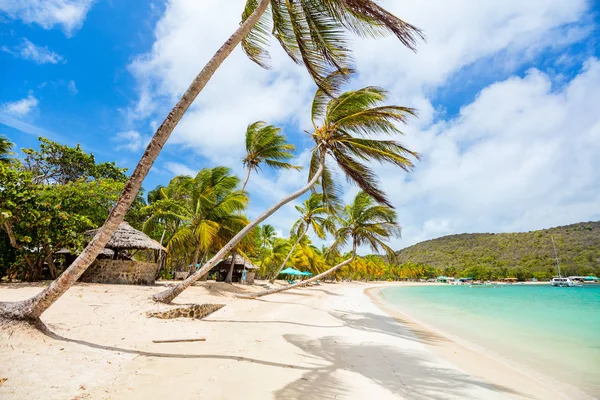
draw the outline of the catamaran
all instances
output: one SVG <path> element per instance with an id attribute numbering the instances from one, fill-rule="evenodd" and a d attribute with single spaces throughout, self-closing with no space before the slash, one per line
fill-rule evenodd
<path id="1" fill-rule="evenodd" d="M 562 277 L 561 274 L 560 266 L 557 254 L 557 252 L 553 236 L 551 236 L 552 241 L 554 250 L 555 258 L 557 266 L 559 276 L 552 278 L 551 283 L 552 286 L 563 287 L 571 287 L 582 286 L 581 284 L 577 283 L 571 279 L 567 277 Z"/>

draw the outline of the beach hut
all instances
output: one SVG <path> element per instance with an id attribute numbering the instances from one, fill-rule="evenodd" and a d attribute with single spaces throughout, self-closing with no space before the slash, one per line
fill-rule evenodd
<path id="1" fill-rule="evenodd" d="M 232 278 L 232 282 L 241 282 L 245 271 L 246 271 L 246 276 L 245 283 L 253 285 L 255 273 L 258 267 L 242 256 L 236 253 L 234 261 L 234 266 Z M 225 280 L 231 267 L 232 259 L 232 255 L 222 260 L 213 267 L 209 273 L 209 275 L 216 273 L 216 282 L 225 281 Z"/>
<path id="2" fill-rule="evenodd" d="M 119 226 L 101 253 L 88 269 L 84 273 L 79 280 L 83 282 L 120 284 L 131 284 L 150 285 L 154 284 L 160 268 L 164 262 L 167 251 L 163 246 L 140 231 L 133 228 L 124 221 Z M 94 236 L 98 230 L 89 230 L 84 235 L 89 242 Z"/>

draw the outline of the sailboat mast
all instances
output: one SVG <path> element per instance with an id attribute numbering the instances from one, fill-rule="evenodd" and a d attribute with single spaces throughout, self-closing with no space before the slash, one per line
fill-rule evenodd
<path id="1" fill-rule="evenodd" d="M 561 275 L 561 274 L 559 262 L 557 254 L 556 245 L 555 247 L 555 242 L 552 235 L 551 236 L 551 237 L 553 245 L 556 262 L 558 270 L 559 278 L 563 277 Z"/>

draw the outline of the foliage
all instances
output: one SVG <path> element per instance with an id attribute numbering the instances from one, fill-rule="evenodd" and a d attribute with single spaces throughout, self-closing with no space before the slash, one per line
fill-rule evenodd
<path id="1" fill-rule="evenodd" d="M 272 168 L 277 169 L 294 169 L 298 170 L 301 168 L 287 162 L 294 157 L 295 146 L 286 142 L 285 137 L 280 133 L 282 128 L 277 128 L 262 121 L 258 121 L 248 126 L 246 133 L 246 156 L 242 161 L 247 170 L 247 177 L 242 188 L 244 188 L 252 171 L 257 171 L 263 163 Z"/>
<path id="2" fill-rule="evenodd" d="M 0 164 L 11 164 L 17 162 L 12 156 L 15 154 L 12 150 L 15 145 L 4 136 L 0 136 Z"/>
<path id="3" fill-rule="evenodd" d="M 470 276 L 476 279 L 495 279 L 514 276 L 520 280 L 528 280 L 534 277 L 538 279 L 548 279 L 557 274 L 557 270 L 551 236 L 555 239 L 562 275 L 577 275 L 600 274 L 600 222 L 583 222 L 581 223 L 536 231 L 520 233 L 482 234 L 464 234 L 447 236 L 419 243 L 397 252 L 397 257 L 400 264 L 409 262 L 429 266 L 446 276 Z"/>
<path id="4" fill-rule="evenodd" d="M 386 243 L 389 239 L 400 235 L 400 227 L 396 220 L 396 213 L 391 207 L 376 204 L 374 199 L 365 192 L 359 192 L 354 199 L 352 203 L 346 206 L 337 218 L 338 224 L 338 228 L 334 235 L 335 240 L 331 246 L 329 252 L 333 254 L 337 254 L 344 247 L 350 244 L 355 252 L 357 247 L 368 246 L 371 250 L 376 252 L 382 249 L 389 257 L 393 257 L 394 252 Z"/>
<path id="5" fill-rule="evenodd" d="M 176 253 L 187 255 L 177 260 L 177 267 L 186 266 L 190 261 L 194 264 L 219 249 L 249 222 L 241 213 L 249 202 L 247 196 L 237 188 L 240 182 L 239 178 L 231 174 L 230 168 L 220 167 L 202 169 L 195 178 L 180 176 L 173 178 L 167 187 L 159 187 L 151 192 L 152 203 L 145 209 L 151 215 L 144 225 L 144 230 L 155 236 L 161 231 L 169 231 L 170 238 L 166 241 L 172 260 Z M 244 244 L 253 242 L 254 238 L 250 236 Z M 243 252 L 243 247 L 238 250 Z"/>
<path id="6" fill-rule="evenodd" d="M 418 154 L 406 148 L 396 140 L 374 140 L 373 136 L 385 135 L 390 136 L 402 134 L 396 123 L 405 122 L 408 115 L 416 115 L 412 108 L 383 104 L 388 96 L 382 88 L 369 87 L 341 93 L 341 87 L 349 77 L 341 73 L 335 73 L 327 77 L 324 83 L 325 88 L 317 88 L 312 105 L 312 120 L 314 131 L 311 135 L 316 145 L 312 155 L 309 173 L 309 181 L 314 176 L 319 167 L 321 158 L 330 155 L 349 181 L 355 184 L 381 204 L 392 207 L 391 203 L 379 186 L 378 177 L 368 164 L 374 162 L 389 163 L 408 171 L 413 166 L 411 157 L 418 158 Z M 339 190 L 336 185 L 330 168 L 326 166 L 321 178 L 321 191 L 327 204 L 339 204 Z"/>
<path id="7" fill-rule="evenodd" d="M 304 66 L 317 84 L 321 84 L 323 78 L 332 72 L 352 67 L 352 56 L 346 31 L 365 37 L 377 37 L 392 33 L 406 46 L 414 50 L 416 39 L 422 36 L 418 29 L 396 17 L 371 0 L 342 0 L 298 1 L 270 0 L 271 13 L 265 13 L 242 42 L 242 48 L 249 58 L 264 68 L 268 68 L 269 54 L 266 48 L 271 34 L 275 37 L 284 50 L 295 63 Z M 247 0 L 245 9 L 242 15 L 242 21 L 246 20 L 258 6 L 259 0 Z"/>
<path id="8" fill-rule="evenodd" d="M 125 173 L 126 169 L 122 169 L 117 167 L 114 162 L 96 163 L 95 158 L 93 154 L 88 154 L 82 150 L 78 143 L 75 147 L 71 147 L 54 142 L 39 136 L 40 146 L 39 150 L 29 149 L 23 149 L 25 156 L 23 163 L 24 168 L 32 173 L 33 179 L 35 183 L 56 184 L 64 184 L 78 180 L 91 181 L 89 180 L 108 179 L 125 183 L 128 178 Z"/>
<path id="9" fill-rule="evenodd" d="M 25 166 L 17 162 L 9 164 L 0 162 L 0 227 L 3 243 L 9 242 L 12 251 L 2 251 L 0 259 L 4 272 L 15 278 L 38 279 L 45 277 L 56 277 L 62 266 L 54 264 L 59 258 L 54 254 L 63 247 L 76 253 L 83 245 L 83 232 L 103 224 L 124 186 L 125 177 L 123 169 L 119 169 L 112 163 L 96 164 L 93 155 L 86 154 L 79 147 L 71 148 L 40 137 L 40 150 L 25 149 Z M 139 207 L 133 207 L 128 217 L 135 214 Z"/>

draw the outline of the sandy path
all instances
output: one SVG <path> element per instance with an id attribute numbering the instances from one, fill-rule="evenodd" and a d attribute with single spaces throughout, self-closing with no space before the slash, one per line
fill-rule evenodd
<path id="1" fill-rule="evenodd" d="M 433 335 L 415 334 L 407 325 L 399 323 L 367 298 L 362 284 L 322 285 L 271 296 L 260 300 L 237 300 L 214 288 L 223 288 L 212 283 L 211 288 L 193 287 L 178 298 L 178 303 L 222 302 L 229 304 L 203 321 L 182 319 L 162 320 L 145 318 L 145 311 L 169 308 L 146 299 L 161 288 L 105 285 L 78 285 L 61 298 L 44 316 L 44 321 L 56 336 L 50 337 L 28 329 L 0 329 L 0 378 L 9 378 L 0 387 L 0 398 L 90 399 L 135 399 L 139 398 L 220 399 L 475 399 L 534 398 L 536 383 L 521 380 L 515 385 L 499 384 L 493 379 L 483 380 L 467 373 L 429 348 L 442 338 Z M 36 288 L 11 289 L 0 286 L 0 300 L 24 299 L 40 289 Z M 207 342 L 162 344 L 151 343 L 153 339 L 191 338 L 206 337 Z"/>

